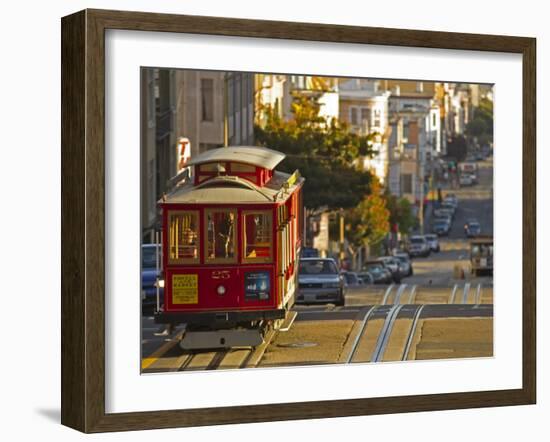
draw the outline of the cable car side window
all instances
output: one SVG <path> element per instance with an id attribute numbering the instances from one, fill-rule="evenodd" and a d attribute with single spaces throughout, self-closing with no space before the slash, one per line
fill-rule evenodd
<path id="1" fill-rule="evenodd" d="M 256 166 L 251 165 L 242 163 L 238 163 L 232 162 L 231 165 L 231 171 L 234 172 L 239 172 L 256 174 Z"/>
<path id="2" fill-rule="evenodd" d="M 206 235 L 205 248 L 205 262 L 210 263 L 235 263 L 237 259 L 236 244 L 237 212 L 233 209 L 205 209 L 205 231 Z"/>
<path id="3" fill-rule="evenodd" d="M 272 262 L 272 211 L 268 210 L 262 211 L 243 211 L 243 262 L 248 263 L 255 262 L 268 263 Z"/>
<path id="4" fill-rule="evenodd" d="M 170 264 L 191 263 L 198 263 L 200 259 L 200 253 L 199 246 L 200 242 L 199 233 L 199 211 L 170 211 L 168 215 L 169 219 L 169 252 L 168 259 Z"/>

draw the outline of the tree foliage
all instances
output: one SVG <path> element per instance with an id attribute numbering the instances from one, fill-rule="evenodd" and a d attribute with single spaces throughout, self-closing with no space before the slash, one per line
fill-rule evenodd
<path id="1" fill-rule="evenodd" d="M 481 145 L 485 145 L 493 141 L 493 102 L 486 98 L 481 99 L 478 107 L 474 108 L 472 121 L 469 122 L 466 129 L 467 134 L 470 136 L 476 137 Z"/>
<path id="2" fill-rule="evenodd" d="M 351 243 L 357 246 L 368 244 L 372 245 L 380 243 L 386 236 L 390 227 L 390 212 L 387 207 L 380 183 L 376 178 L 373 178 L 371 185 L 371 193 L 363 198 L 363 200 L 354 208 L 347 211 L 345 215 L 346 237 Z"/>
<path id="3" fill-rule="evenodd" d="M 329 120 L 319 114 L 320 105 L 316 94 L 295 94 L 291 108 L 293 118 L 285 120 L 270 108 L 265 108 L 266 120 L 265 125 L 255 125 L 255 139 L 260 144 L 286 154 L 286 159 L 281 163 L 280 170 L 291 173 L 298 168 L 307 181 L 304 190 L 304 205 L 309 208 L 318 208 L 326 205 L 329 209 L 349 208 L 357 206 L 370 191 L 371 173 L 362 169 L 360 158 L 373 155 L 370 137 L 358 135 L 350 131 L 348 126 L 335 119 Z"/>
<path id="4" fill-rule="evenodd" d="M 387 192 L 383 195 L 386 200 L 386 205 L 389 211 L 389 220 L 390 226 L 397 225 L 400 233 L 407 234 L 415 227 L 418 221 L 415 215 L 414 215 L 410 201 L 405 198 L 399 198 Z"/>

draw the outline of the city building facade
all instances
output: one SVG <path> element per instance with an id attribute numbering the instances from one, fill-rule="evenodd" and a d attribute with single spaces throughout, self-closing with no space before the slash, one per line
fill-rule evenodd
<path id="1" fill-rule="evenodd" d="M 204 151 L 226 145 L 254 145 L 254 74 L 227 72 L 143 68 L 141 75 L 142 111 L 141 116 L 141 164 L 142 180 L 141 184 L 142 198 L 141 214 L 143 238 L 146 243 L 154 240 L 154 233 L 158 228 L 158 220 L 157 202 L 175 183 L 187 173 L 185 162 Z"/>
<path id="2" fill-rule="evenodd" d="M 341 79 L 339 86 L 340 111 L 339 116 L 340 121 L 346 123 L 354 133 L 364 136 L 370 135 L 372 139 L 372 148 L 375 154 L 372 158 L 366 157 L 362 159 L 364 169 L 373 172 L 384 186 L 387 182 L 389 159 L 388 145 L 389 127 L 389 91 L 380 89 L 380 81 L 365 79 Z"/>

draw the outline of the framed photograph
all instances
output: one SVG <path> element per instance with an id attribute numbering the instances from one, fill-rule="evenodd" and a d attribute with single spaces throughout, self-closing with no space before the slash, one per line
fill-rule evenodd
<path id="1" fill-rule="evenodd" d="M 62 423 L 85 433 L 529 404 L 536 401 L 536 169 L 535 38 L 96 10 L 87 10 L 62 18 Z"/>

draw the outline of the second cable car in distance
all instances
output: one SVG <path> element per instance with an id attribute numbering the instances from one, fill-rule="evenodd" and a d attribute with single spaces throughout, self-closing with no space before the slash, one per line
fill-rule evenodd
<path id="1" fill-rule="evenodd" d="M 262 343 L 265 329 L 281 323 L 294 303 L 297 289 L 297 275 L 304 223 L 302 191 L 305 180 L 297 171 L 290 175 L 273 169 L 285 158 L 284 154 L 267 148 L 241 146 L 218 148 L 204 152 L 189 163 L 195 168 L 192 178 L 174 188 L 160 203 L 162 214 L 161 274 L 164 281 L 164 294 L 163 305 L 155 314 L 155 322 L 172 325 L 186 323 L 186 331 L 180 345 L 185 349 L 246 346 L 255 346 Z"/>

